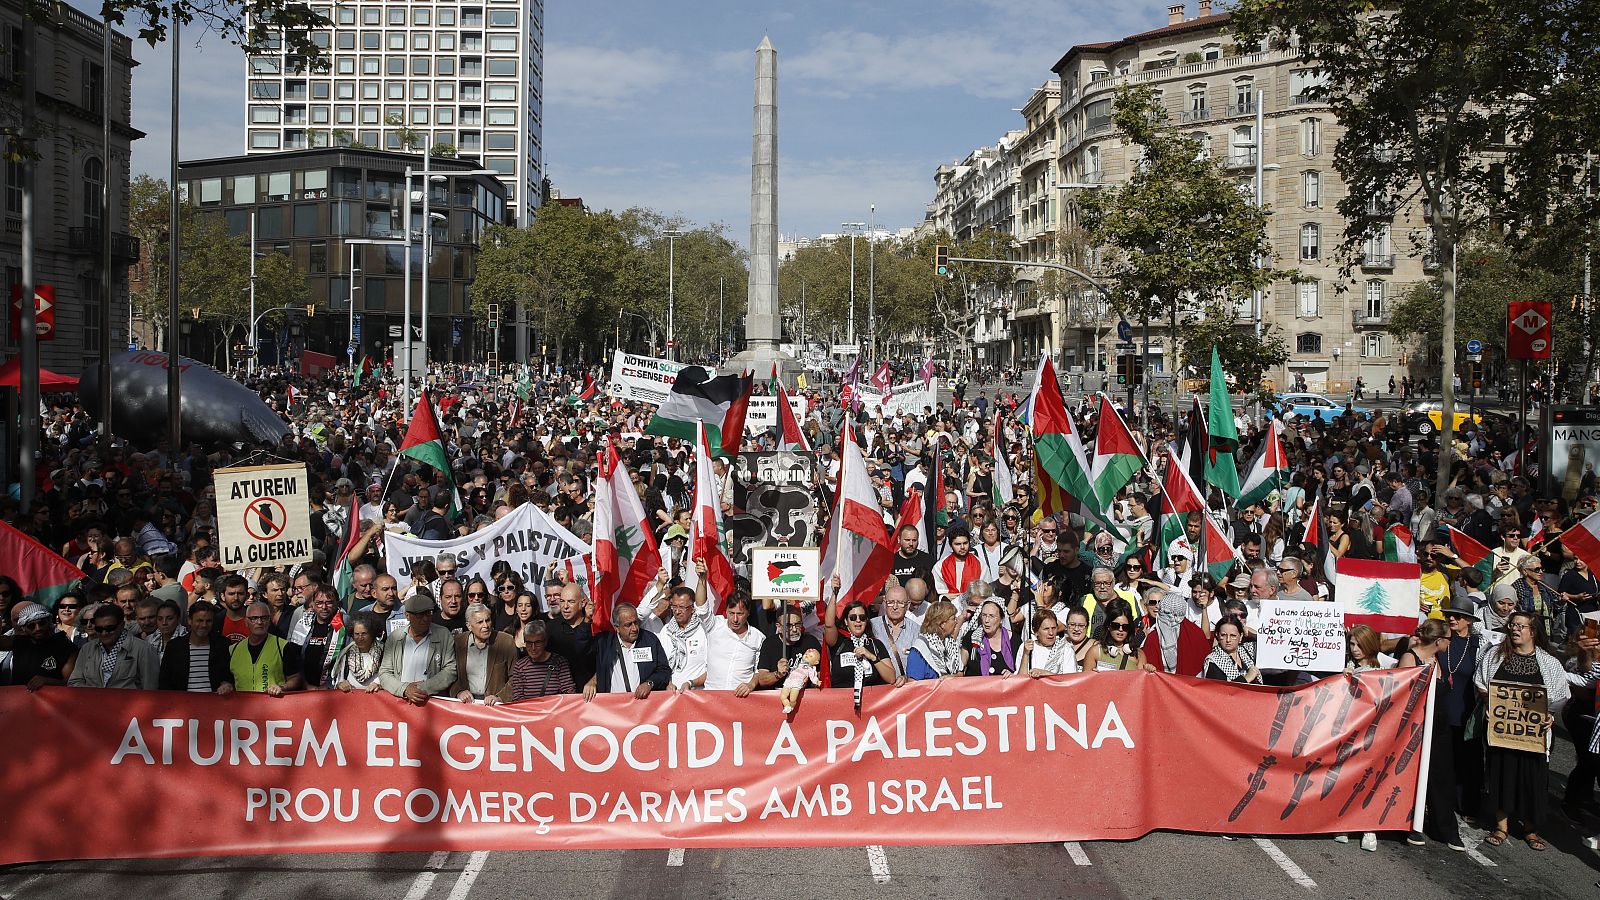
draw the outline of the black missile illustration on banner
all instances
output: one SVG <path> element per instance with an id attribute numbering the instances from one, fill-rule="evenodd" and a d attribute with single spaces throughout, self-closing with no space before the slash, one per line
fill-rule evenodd
<path id="1" fill-rule="evenodd" d="M 1350 733 L 1340 742 L 1337 749 L 1335 761 L 1328 769 L 1324 777 L 1324 782 L 1320 795 L 1320 799 L 1326 799 L 1331 793 L 1337 784 L 1344 764 L 1355 755 L 1358 736 L 1354 733 Z"/>
<path id="2" fill-rule="evenodd" d="M 1256 771 L 1252 773 L 1249 777 L 1246 791 L 1228 817 L 1228 822 L 1234 822 L 1242 815 L 1246 808 L 1254 798 L 1266 785 L 1265 773 L 1278 763 L 1275 756 L 1269 754 L 1263 758 Z"/>
<path id="3" fill-rule="evenodd" d="M 1347 717 L 1355 700 L 1361 694 L 1359 681 L 1352 677 L 1348 677 L 1348 689 L 1343 698 L 1333 720 L 1331 727 L 1332 733 L 1336 735 L 1343 731 Z"/>
<path id="4" fill-rule="evenodd" d="M 1397 738 L 1404 733 L 1406 724 L 1411 718 L 1428 687 L 1432 675 L 1431 670 L 1426 676 L 1414 678 L 1396 733 Z"/>
<path id="5" fill-rule="evenodd" d="M 1394 807 L 1402 792 L 1402 788 L 1398 785 L 1393 787 L 1385 803 L 1383 811 L 1380 816 L 1379 823 L 1383 824 Z"/>
<path id="6" fill-rule="evenodd" d="M 1325 717 L 1323 710 L 1329 699 L 1329 691 L 1325 689 L 1318 689 L 1316 697 L 1306 715 L 1300 731 L 1293 748 L 1293 755 L 1297 757 L 1302 755 L 1311 736 L 1316 727 Z"/>
<path id="7" fill-rule="evenodd" d="M 1361 806 L 1366 809 L 1390 774 L 1390 769 L 1396 758 L 1396 754 L 1391 754 L 1386 757 L 1382 767 L 1379 771 L 1371 789 L 1363 800 Z"/>
<path id="8" fill-rule="evenodd" d="M 1294 783 L 1291 797 L 1280 816 L 1280 820 L 1285 820 L 1297 809 L 1306 789 L 1312 781 L 1312 776 L 1321 766 L 1320 762 L 1314 759 L 1307 762 L 1303 771 L 1294 775 Z"/>
<path id="9" fill-rule="evenodd" d="M 1423 723 L 1411 723 L 1412 731 L 1395 767 L 1394 772 L 1397 775 L 1403 774 L 1421 744 L 1423 736 Z"/>
<path id="10" fill-rule="evenodd" d="M 1269 731 L 1268 750 L 1272 750 L 1281 736 L 1291 710 L 1297 705 L 1303 702 L 1303 696 L 1297 692 L 1285 691 L 1278 695 L 1278 703 L 1272 724 Z"/>
<path id="11" fill-rule="evenodd" d="M 1366 788 L 1374 772 L 1373 767 L 1368 767 L 1364 772 L 1362 776 L 1341 808 L 1340 815 L 1346 814 L 1356 797 L 1360 795 Z"/>
<path id="12" fill-rule="evenodd" d="M 1362 746 L 1363 752 L 1370 751 L 1375 741 L 1379 724 L 1383 717 L 1393 706 L 1392 696 L 1386 694 L 1378 700 L 1373 720 L 1369 725 L 1363 738 Z"/>

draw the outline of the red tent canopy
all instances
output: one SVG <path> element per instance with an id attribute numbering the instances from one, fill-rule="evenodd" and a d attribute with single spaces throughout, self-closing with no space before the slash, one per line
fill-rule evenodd
<path id="1" fill-rule="evenodd" d="M 52 372 L 41 367 L 39 371 L 41 393 L 76 392 L 79 386 L 79 379 Z M 20 356 L 14 356 L 3 365 L 0 365 L 0 386 L 16 388 L 20 388 Z"/>

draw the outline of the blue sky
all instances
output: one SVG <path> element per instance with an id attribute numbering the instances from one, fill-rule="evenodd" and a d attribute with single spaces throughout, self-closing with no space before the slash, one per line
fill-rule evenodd
<path id="1" fill-rule="evenodd" d="M 975 0 L 880 3 L 664 2 L 660 0 L 546 0 L 545 143 L 549 173 L 565 196 L 581 196 L 595 209 L 645 205 L 701 223 L 725 222 L 735 240 L 747 241 L 753 50 L 768 33 L 779 54 L 779 224 L 784 234 L 836 232 L 841 221 L 865 220 L 874 202 L 880 227 L 914 226 L 932 195 L 932 170 L 1017 126 L 1019 108 L 1034 87 L 1051 77 L 1049 67 L 1074 43 L 1110 39 L 1165 24 L 1165 3 L 1074 0 Z M 184 41 L 181 155 L 186 159 L 240 154 L 243 144 L 243 62 L 237 49 L 211 37 Z M 134 124 L 149 136 L 135 143 L 132 169 L 165 177 L 168 159 L 170 51 L 135 45 Z"/>

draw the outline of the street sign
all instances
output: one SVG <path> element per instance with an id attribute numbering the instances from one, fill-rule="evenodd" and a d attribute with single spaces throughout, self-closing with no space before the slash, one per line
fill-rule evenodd
<path id="1" fill-rule="evenodd" d="M 1132 341 L 1132 331 L 1131 324 L 1125 319 L 1120 319 L 1117 326 L 1117 333 L 1120 340 L 1124 342 Z"/>
<path id="2" fill-rule="evenodd" d="M 352 342 L 356 343 L 360 343 L 362 339 L 362 316 L 359 314 L 352 316 L 351 332 L 352 330 Z"/>
<path id="3" fill-rule="evenodd" d="M 1510 359 L 1536 360 L 1547 359 L 1551 356 L 1551 329 L 1552 303 L 1544 301 L 1512 301 L 1509 306 L 1507 354 Z"/>
<path id="4" fill-rule="evenodd" d="M 356 350 L 356 346 L 353 342 L 347 345 L 347 355 L 353 360 L 355 356 Z"/>
<path id="5" fill-rule="evenodd" d="M 38 341 L 53 340 L 55 335 L 55 290 L 53 285 L 45 284 L 37 284 L 34 288 L 35 310 L 35 329 Z M 12 313 L 10 325 L 10 336 L 13 341 L 20 340 L 20 328 L 23 309 L 21 298 L 21 285 L 14 283 L 11 287 L 11 299 Z"/>
<path id="6" fill-rule="evenodd" d="M 831 353 L 834 355 L 846 355 L 857 354 L 859 351 L 859 345 L 855 344 L 835 344 L 831 346 Z"/>
<path id="7" fill-rule="evenodd" d="M 130 341 L 127 345 L 127 350 L 130 352 L 135 351 L 139 348 L 136 342 Z"/>
<path id="8" fill-rule="evenodd" d="M 1468 353 L 1476 355 L 1482 353 L 1483 345 L 1481 341 L 1477 339 L 1472 339 L 1467 342 L 1466 347 Z"/>
<path id="9" fill-rule="evenodd" d="M 1477 352 L 1472 352 L 1468 354 L 1468 361 L 1476 363 L 1481 362 L 1482 354 Z"/>

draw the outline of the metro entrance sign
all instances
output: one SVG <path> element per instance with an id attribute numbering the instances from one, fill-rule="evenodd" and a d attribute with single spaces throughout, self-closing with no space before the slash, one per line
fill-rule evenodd
<path id="1" fill-rule="evenodd" d="M 1550 358 L 1552 346 L 1551 335 L 1552 303 L 1545 301 L 1511 301 L 1508 311 L 1507 352 L 1509 359 L 1541 360 Z"/>

